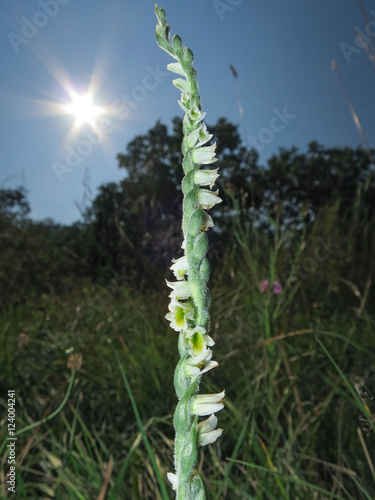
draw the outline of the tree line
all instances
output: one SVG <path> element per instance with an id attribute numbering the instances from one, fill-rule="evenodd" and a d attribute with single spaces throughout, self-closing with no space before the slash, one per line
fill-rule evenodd
<path id="1" fill-rule="evenodd" d="M 1 307 L 9 307 L 39 297 L 44 293 L 59 293 L 72 287 L 78 279 L 89 279 L 99 283 L 107 283 L 115 273 L 132 275 L 132 281 L 138 286 L 161 283 L 162 276 L 166 276 L 172 258 L 179 256 L 181 241 L 181 161 L 182 121 L 177 117 L 172 120 L 171 130 L 159 120 L 146 134 L 136 136 L 117 157 L 119 168 L 124 169 L 124 179 L 120 182 L 107 183 L 99 187 L 97 195 L 83 212 L 81 220 L 70 225 L 60 225 L 49 219 L 37 222 L 29 218 L 30 209 L 25 188 L 0 189 L 0 232 L 1 244 L 0 291 Z M 314 141 L 309 144 L 305 153 L 294 147 L 281 149 L 268 160 L 266 165 L 260 165 L 257 151 L 242 144 L 237 127 L 223 117 L 209 129 L 217 143 L 217 165 L 221 175 L 216 183 L 223 201 L 211 211 L 216 225 L 211 233 L 213 265 L 235 246 L 234 228 L 242 227 L 250 234 L 255 231 L 271 239 L 276 223 L 292 246 L 294 236 L 319 223 L 320 214 L 326 206 L 335 206 L 343 234 L 350 234 L 353 239 L 353 250 L 362 262 L 371 257 L 373 242 L 375 191 L 374 166 L 366 151 L 361 148 L 337 147 L 327 148 Z"/>

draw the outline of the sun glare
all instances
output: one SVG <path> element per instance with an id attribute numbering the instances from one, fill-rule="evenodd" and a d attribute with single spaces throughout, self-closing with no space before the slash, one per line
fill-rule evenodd
<path id="1" fill-rule="evenodd" d="M 95 125 L 95 122 L 101 112 L 101 109 L 93 104 L 93 97 L 89 94 L 82 95 L 76 94 L 71 95 L 72 102 L 64 107 L 66 112 L 74 116 L 76 125 L 81 125 L 87 123 L 91 125 Z"/>

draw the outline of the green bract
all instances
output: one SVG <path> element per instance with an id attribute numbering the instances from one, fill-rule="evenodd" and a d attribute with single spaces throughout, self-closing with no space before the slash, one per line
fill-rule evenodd
<path id="1" fill-rule="evenodd" d="M 177 61 L 169 64 L 168 69 L 180 76 L 172 82 L 181 92 L 181 99 L 179 103 L 184 112 L 183 129 L 184 136 L 182 144 L 184 178 L 182 182 L 183 202 L 183 244 L 184 256 L 174 261 L 171 267 L 177 281 L 166 283 L 172 290 L 170 297 L 169 312 L 166 316 L 174 330 L 179 332 L 178 346 L 181 359 L 176 367 L 174 379 L 178 402 L 174 416 L 175 434 L 175 473 L 168 473 L 168 478 L 174 488 L 177 500 L 197 500 L 206 498 L 203 482 L 198 474 L 194 469 L 198 453 L 198 447 L 212 443 L 222 434 L 222 429 L 217 429 L 217 419 L 214 414 L 223 408 L 224 391 L 218 394 L 197 395 L 201 375 L 219 365 L 212 358 L 211 348 L 215 343 L 208 333 L 210 295 L 207 288 L 209 274 L 209 265 L 206 255 L 208 248 L 207 229 L 214 225 L 212 219 L 206 211 L 222 201 L 212 188 L 218 176 L 217 169 L 201 169 L 199 165 L 210 165 L 216 161 L 215 154 L 216 145 L 207 145 L 212 137 L 203 121 L 205 116 L 201 109 L 196 72 L 193 66 L 193 53 L 187 47 L 183 47 L 181 39 L 176 34 L 170 42 L 170 27 L 166 20 L 166 15 L 163 9 L 156 6 L 155 10 L 158 21 L 156 33 L 158 45 Z M 207 420 L 198 423 L 198 416 L 209 416 Z"/>

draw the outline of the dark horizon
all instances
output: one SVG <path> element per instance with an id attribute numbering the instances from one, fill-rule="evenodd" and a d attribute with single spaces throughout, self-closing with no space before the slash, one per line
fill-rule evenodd
<path id="1" fill-rule="evenodd" d="M 154 2 L 124 4 L 117 0 L 92 3 L 88 17 L 84 5 L 66 0 L 15 1 L 3 7 L 0 17 L 4 46 L 0 59 L 4 73 L 0 85 L 2 150 L 4 155 L 0 181 L 4 187 L 24 186 L 29 192 L 32 219 L 39 220 L 50 217 L 58 222 L 69 223 L 80 217 L 74 201 L 80 201 L 85 168 L 89 170 L 93 195 L 102 183 L 121 180 L 123 172 L 118 169 L 116 157 L 135 136 L 146 133 L 160 118 L 168 127 L 177 112 L 178 91 L 171 86 L 173 75 L 167 71 L 168 57 L 157 48 L 154 31 Z M 369 0 L 364 2 L 367 22 L 358 0 L 345 4 L 336 0 L 327 4 L 322 0 L 306 5 L 294 0 L 284 7 L 277 2 L 252 5 L 243 1 L 215 1 L 203 4 L 197 0 L 177 7 L 171 0 L 162 3 L 172 27 L 193 50 L 207 122 L 213 124 L 223 115 L 237 125 L 243 140 L 257 148 L 263 163 L 281 147 L 296 146 L 303 151 L 313 139 L 327 147 L 355 147 L 362 142 L 350 112 L 345 94 L 336 75 L 331 69 L 332 60 L 336 59 L 340 74 L 370 145 L 374 148 L 375 122 L 374 68 L 368 56 L 374 45 L 375 12 Z M 74 118 L 63 111 L 73 92 L 79 93 L 92 90 L 95 104 L 104 110 L 102 117 L 108 121 L 96 135 L 88 125 L 74 129 Z M 57 164 L 69 167 L 61 182 L 54 169 Z M 239 112 L 238 99 L 243 107 L 243 120 Z M 66 162 L 68 155 L 74 156 L 70 167 Z M 357 36 L 364 38 L 365 48 L 360 45 Z"/>

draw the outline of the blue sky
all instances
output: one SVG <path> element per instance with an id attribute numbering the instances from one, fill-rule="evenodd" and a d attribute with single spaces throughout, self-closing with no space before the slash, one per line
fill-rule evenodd
<path id="1" fill-rule="evenodd" d="M 2 153 L 0 187 L 25 186 L 34 219 L 52 218 L 57 222 L 69 224 L 80 217 L 75 202 L 82 201 L 85 170 L 93 197 L 101 184 L 122 179 L 126 173 L 118 168 L 116 157 L 136 135 L 145 133 L 160 119 L 169 126 L 173 116 L 183 114 L 176 101 L 180 94 L 171 83 L 174 75 L 164 69 L 171 59 L 156 44 L 154 2 L 147 0 L 11 0 L 0 0 L 1 65 L 0 96 L 0 145 Z M 281 147 L 296 146 L 304 150 L 310 141 L 316 140 L 326 146 L 358 146 L 361 142 L 336 76 L 331 70 L 331 61 L 336 58 L 342 76 L 371 147 L 375 147 L 375 71 L 365 50 L 353 44 L 357 29 L 365 31 L 366 26 L 358 1 L 326 0 L 280 2 L 276 0 L 192 0 L 188 2 L 165 0 L 160 5 L 165 8 L 172 33 L 178 33 L 194 53 L 203 107 L 207 114 L 206 122 L 213 125 L 221 115 L 238 125 L 243 138 L 248 144 L 257 143 L 262 164 Z M 101 134 L 92 137 L 89 125 L 73 130 L 74 117 L 60 112 L 69 101 L 69 89 L 95 91 L 95 103 L 106 110 Z M 363 0 L 370 22 L 367 27 L 370 42 L 375 42 L 375 9 L 369 0 Z M 237 85 L 244 109 L 245 126 L 239 116 L 235 81 L 229 69 L 231 63 L 238 72 Z M 66 171 L 57 175 L 53 165 L 67 165 Z"/>

